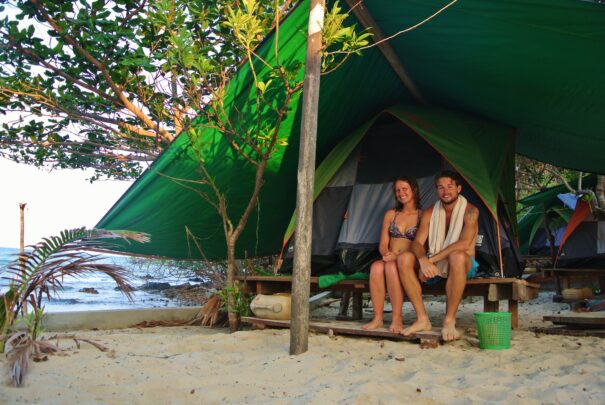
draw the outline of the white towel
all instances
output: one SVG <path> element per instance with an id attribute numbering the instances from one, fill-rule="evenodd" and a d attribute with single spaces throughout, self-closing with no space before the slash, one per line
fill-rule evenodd
<path id="1" fill-rule="evenodd" d="M 460 235 L 464 222 L 464 216 L 467 205 L 467 201 L 465 197 L 459 195 L 451 215 L 449 229 L 446 236 L 445 227 L 446 229 L 446 213 L 440 200 L 435 204 L 432 212 L 429 227 L 429 256 L 434 255 L 453 243 L 459 240 Z M 436 263 L 439 272 L 438 276 L 447 277 L 448 273 L 448 260 L 442 260 Z"/>

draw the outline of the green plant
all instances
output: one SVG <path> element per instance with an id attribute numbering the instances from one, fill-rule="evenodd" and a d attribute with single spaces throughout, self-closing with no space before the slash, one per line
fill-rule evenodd
<path id="1" fill-rule="evenodd" d="M 27 369 L 26 361 L 32 353 L 52 353 L 58 351 L 58 347 L 51 350 L 49 344 L 38 345 L 36 340 L 40 331 L 40 322 L 44 313 L 42 300 L 63 288 L 64 277 L 80 277 L 92 273 L 103 273 L 112 278 L 128 298 L 132 300 L 132 293 L 128 285 L 128 275 L 125 269 L 115 264 L 99 263 L 101 255 L 88 253 L 85 249 L 94 250 L 110 248 L 108 239 L 117 238 L 145 243 L 149 241 L 148 234 L 126 231 L 112 231 L 97 229 L 88 230 L 83 228 L 62 231 L 60 236 L 52 236 L 32 247 L 31 251 L 22 254 L 19 259 L 8 266 L 6 275 L 1 278 L 8 281 L 8 288 L 0 300 L 0 352 L 5 352 L 5 342 L 9 353 L 18 349 L 18 354 L 9 356 L 13 383 L 17 386 L 21 385 L 24 373 Z M 20 314 L 27 327 L 26 333 L 15 331 L 16 319 Z"/>
<path id="2" fill-rule="evenodd" d="M 250 305 L 252 297 L 242 287 L 240 283 L 236 282 L 232 287 L 226 287 L 216 293 L 222 301 L 222 305 L 221 309 L 240 316 L 248 316 L 250 313 Z M 229 300 L 228 299 L 230 293 L 233 298 L 233 306 L 228 305 Z"/>

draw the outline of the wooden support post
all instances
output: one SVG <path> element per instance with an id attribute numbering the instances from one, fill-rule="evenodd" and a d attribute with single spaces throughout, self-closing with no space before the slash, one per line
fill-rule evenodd
<path id="1" fill-rule="evenodd" d="M 511 288 L 509 285 L 497 284 L 490 284 L 488 290 L 488 301 L 499 301 L 505 299 L 511 299 Z"/>
<path id="2" fill-rule="evenodd" d="M 19 261 L 22 273 L 25 273 L 25 263 L 21 256 L 25 253 L 25 226 L 24 211 L 27 203 L 19 203 L 20 215 L 20 256 Z"/>
<path id="3" fill-rule="evenodd" d="M 361 292 L 353 292 L 353 298 L 352 319 L 355 320 L 359 320 L 363 319 L 363 293 Z"/>
<path id="4" fill-rule="evenodd" d="M 348 292 L 342 292 L 342 296 L 340 305 L 339 310 L 338 316 L 343 317 L 347 317 L 348 315 L 349 303 L 351 296 L 351 292 L 346 291 Z"/>
<path id="5" fill-rule="evenodd" d="M 484 297 L 484 312 L 499 312 L 499 301 L 490 301 L 487 295 L 485 296 Z"/>
<path id="6" fill-rule="evenodd" d="M 363 27 L 371 29 L 373 36 L 373 41 L 378 44 L 378 48 L 384 56 L 387 61 L 391 66 L 394 72 L 418 102 L 422 104 L 426 104 L 419 90 L 410 77 L 396 53 L 388 41 L 383 41 L 386 37 L 377 23 L 362 2 L 355 0 L 345 0 Z"/>
<path id="7" fill-rule="evenodd" d="M 518 328 L 518 301 L 513 299 L 509 299 L 508 302 L 508 309 L 511 314 L 511 325 L 512 329 L 514 329 Z"/>
<path id="8" fill-rule="evenodd" d="M 313 197 L 318 111 L 321 67 L 322 31 L 325 9 L 325 0 L 311 0 L 310 7 L 303 93 L 302 117 L 298 168 L 297 179 L 298 180 L 296 209 L 297 209 L 293 275 L 292 286 L 292 315 L 290 335 L 290 354 L 300 354 L 308 351 L 310 277 L 311 255 Z"/>
<path id="9" fill-rule="evenodd" d="M 523 280 L 516 280 L 512 285 L 512 299 L 518 301 L 525 301 L 533 299 L 538 296 L 538 288 L 533 287 Z"/>

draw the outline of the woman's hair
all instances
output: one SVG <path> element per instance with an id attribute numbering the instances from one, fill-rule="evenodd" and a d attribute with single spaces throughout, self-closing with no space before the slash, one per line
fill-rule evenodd
<path id="1" fill-rule="evenodd" d="M 395 196 L 396 204 L 395 209 L 400 212 L 403 208 L 403 204 L 397 200 L 396 195 L 396 182 L 400 181 L 408 183 L 414 195 L 413 200 L 414 200 L 415 208 L 419 209 L 421 208 L 420 199 L 420 193 L 419 186 L 416 179 L 412 176 L 402 175 L 397 178 L 393 183 L 393 192 Z"/>

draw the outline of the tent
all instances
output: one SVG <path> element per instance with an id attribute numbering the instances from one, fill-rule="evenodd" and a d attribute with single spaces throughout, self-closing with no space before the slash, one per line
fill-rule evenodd
<path id="1" fill-rule="evenodd" d="M 579 200 L 562 237 L 561 243 L 558 252 L 555 266 L 566 268 L 600 268 L 605 269 L 605 220 L 596 216 L 592 211 L 588 202 Z"/>
<path id="2" fill-rule="evenodd" d="M 556 266 L 560 267 L 579 268 L 591 267 L 596 268 L 605 268 L 605 222 L 598 219 L 590 209 L 588 203 L 580 199 L 571 207 L 565 207 L 561 200 L 565 195 L 567 188 L 562 184 L 532 195 L 520 200 L 521 205 L 529 206 L 528 212 L 519 220 L 519 233 L 521 241 L 521 253 L 528 254 L 541 254 L 550 255 L 550 249 L 544 228 L 544 218 L 548 217 L 550 229 L 555 231 L 555 240 Z M 596 186 L 596 175 L 590 175 L 582 179 L 583 187 L 590 188 Z"/>
<path id="3" fill-rule="evenodd" d="M 421 192 L 421 206 L 427 207 L 435 203 L 437 199 L 434 183 L 434 175 L 444 169 L 457 171 L 463 180 L 463 195 L 480 210 L 479 233 L 476 245 L 477 259 L 480 265 L 479 272 L 485 274 L 500 274 L 500 263 L 503 262 L 503 274 L 507 276 L 519 276 L 521 272 L 520 258 L 512 235 L 507 207 L 502 203 L 513 201 L 513 184 L 506 182 L 512 178 L 514 151 L 514 130 L 446 111 L 413 108 L 406 106 L 396 106 L 386 110 L 344 139 L 333 149 L 319 166 L 316 175 L 312 244 L 312 275 L 342 272 L 346 274 L 366 270 L 377 255 L 383 213 L 394 206 L 392 187 L 394 179 L 403 174 L 411 175 L 418 179 Z M 295 219 L 294 214 L 284 237 L 284 264 L 281 270 L 286 273 L 291 271 Z"/>
<path id="4" fill-rule="evenodd" d="M 317 148 L 317 160 L 321 162 L 340 141 L 381 112 L 397 104 L 436 108 L 512 128 L 516 131 L 516 147 L 519 153 L 558 165 L 596 173 L 605 173 L 601 152 L 605 149 L 605 116 L 602 112 L 605 89 L 601 68 L 605 63 L 605 5 L 585 1 L 559 0 L 498 1 L 469 0 L 457 3 L 422 26 L 388 41 L 394 53 L 422 97 L 422 102 L 409 89 L 402 77 L 378 47 L 366 49 L 361 56 L 352 56 L 335 72 L 321 78 Z M 192 183 L 185 187 L 173 179 L 195 180 L 199 169 L 194 151 L 202 146 L 191 144 L 188 136 L 180 135 L 118 201 L 97 225 L 102 228 L 144 231 L 152 235 L 152 243 L 137 245 L 117 244 L 114 250 L 134 254 L 182 258 L 220 259 L 227 256 L 222 225 L 215 210 L 198 196 L 199 189 Z M 281 127 L 280 137 L 287 146 L 280 147 L 270 160 L 258 205 L 237 245 L 238 257 L 271 254 L 281 251 L 283 229 L 287 228 L 295 203 L 301 100 L 298 95 L 292 102 L 292 113 Z M 192 126 L 193 131 L 204 131 L 204 156 L 209 170 L 227 198 L 230 215 L 236 219 L 242 213 L 249 194 L 254 173 L 253 168 L 237 155 L 218 132 L 203 128 L 204 124 L 199 118 Z M 447 2 L 434 0 L 366 0 L 361 4 L 387 37 L 432 15 Z M 301 1 L 280 25 L 279 36 L 270 34 L 255 52 L 271 63 L 275 62 L 274 49 L 278 49 L 281 63 L 304 62 L 309 1 Z M 244 64 L 231 81 L 224 100 L 227 114 L 237 113 L 239 104 L 255 95 L 250 69 Z M 257 72 L 261 80 L 269 74 L 269 69 L 259 64 Z"/>

